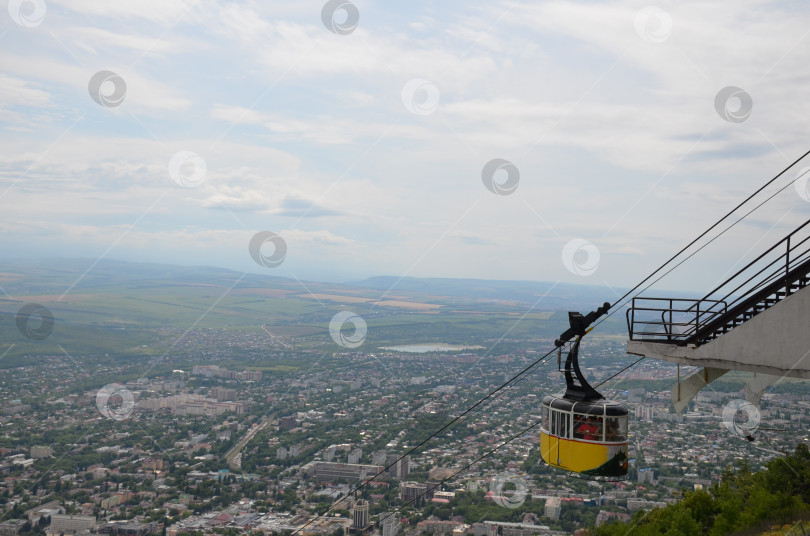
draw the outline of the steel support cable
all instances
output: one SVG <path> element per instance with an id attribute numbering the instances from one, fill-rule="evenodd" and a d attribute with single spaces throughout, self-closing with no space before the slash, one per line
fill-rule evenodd
<path id="1" fill-rule="evenodd" d="M 665 262 L 616 301 L 621 302 L 642 286 L 673 261 L 724 221 L 780 177 L 803 158 L 810 154 L 809 150 L 739 204 Z M 792 180 L 712 238 L 674 266 L 654 280 L 635 295 L 636 296 L 649 288 L 713 242 L 783 191 L 792 184 Z M 480 401 L 422 442 L 385 469 L 383 472 L 436 436 L 491 396 L 514 381 L 550 355 L 554 350 L 546 354 Z M 539 421 L 467 465 L 449 477 L 441 481 L 440 485 L 492 454 L 516 438 L 537 426 L 541 423 Z M 601 382 L 595 386 L 596 389 L 642 361 L 646 357 L 641 357 Z M 626 304 L 626 302 L 616 307 L 594 325 L 593 330 Z M 424 493 L 411 501 L 401 506 L 380 521 L 380 523 L 405 507 L 422 497 Z M 364 483 L 352 492 L 353 494 L 367 484 L 370 480 Z"/>
<path id="2" fill-rule="evenodd" d="M 441 428 L 430 435 L 373 476 L 367 479 L 347 494 L 347 497 L 355 494 L 406 457 L 415 452 L 430 441 L 469 414 L 487 401 L 491 402 L 496 398 L 492 398 L 505 388 L 525 377 L 528 372 L 544 361 L 558 349 L 554 348 L 541 357 L 537 359 L 484 397 L 479 400 L 473 405 L 447 423 Z M 344 499 L 340 499 L 334 503 L 326 511 L 312 519 L 294 531 L 291 536 L 293 536 L 303 530 L 308 526 L 330 513 Z"/>
<path id="3" fill-rule="evenodd" d="M 767 182 L 744 200 L 723 216 L 716 222 L 665 262 L 639 283 L 627 292 L 615 302 L 621 302 L 659 272 L 693 245 L 705 236 L 726 219 L 777 180 L 785 173 L 803 159 L 810 154 L 810 150 L 808 150 Z"/>
<path id="4" fill-rule="evenodd" d="M 551 355 L 558 348 L 554 348 L 528 366 L 439 429 L 372 477 L 364 481 L 347 495 L 354 495 L 372 481 L 454 424 L 506 387 L 513 383 Z M 735 212 L 742 207 L 804 158 L 810 154 L 809 150 L 803 154 L 717 221 L 666 261 L 617 300 L 616 303 L 621 302 L 682 254 Z M 791 182 L 779 190 L 687 257 L 651 283 L 635 296 L 647 289 L 729 230 L 746 217 L 784 190 Z M 493 449 L 483 456 L 472 462 L 440 483 L 443 483 L 496 451 L 524 433 L 540 424 L 538 422 Z M 317 516 L 294 531 L 292 536 L 298 533 L 333 510 L 343 500 L 339 500 L 323 513 Z M 597 385 L 597 387 L 640 362 L 643 357 Z M 606 320 L 627 303 L 625 302 L 597 322 L 594 328 Z M 396 512 L 408 504 L 398 507 Z"/>
<path id="5" fill-rule="evenodd" d="M 789 187 L 794 181 L 789 182 L 712 238 L 643 288 L 632 297 L 620 304 L 625 299 L 679 256 L 754 197 L 771 184 L 792 167 L 808 155 L 810 151 L 809 150 L 761 187 L 691 242 L 659 267 L 638 284 L 628 291 L 614 303 L 619 304 L 617 307 L 612 307 L 610 312 L 596 323 L 593 328 L 594 329 L 637 296 L 651 287 L 723 235 L 728 231 Z"/>
<path id="6" fill-rule="evenodd" d="M 356 488 L 348 493 L 347 497 L 357 492 L 404 458 L 418 449 L 437 435 L 452 425 L 485 401 L 510 384 L 516 384 L 526 378 L 526 373 L 553 354 L 556 348 L 550 351 L 525 368 L 518 374 L 514 376 L 507 382 L 493 391 L 463 413 L 449 422 L 442 428 L 403 455 L 374 476 L 365 481 Z M 422 497 L 429 491 L 445 483 L 510 443 L 515 439 L 538 426 L 542 421 L 538 421 L 489 451 L 450 476 L 441 481 L 429 490 L 397 508 L 394 512 L 379 522 L 379 523 Z M 303 530 L 308 526 L 325 516 L 335 508 L 344 499 L 339 499 L 328 510 L 312 519 L 295 531 L 293 535 Z M 638 363 L 645 358 L 642 357 L 600 383 L 596 387 L 600 386 Z"/>
<path id="7" fill-rule="evenodd" d="M 596 385 L 594 388 L 597 388 L 601 386 L 627 370 L 631 368 L 637 364 L 641 361 L 647 357 L 643 356 L 637 360 L 622 369 Z"/>
<path id="8" fill-rule="evenodd" d="M 395 509 L 395 510 L 385 517 L 379 520 L 380 525 L 387 519 L 411 504 L 420 499 L 430 491 L 434 490 L 446 482 L 454 478 L 459 474 L 467 470 L 476 464 L 490 456 L 519 437 L 520 437 L 541 424 L 541 420 L 523 429 L 519 432 L 472 461 L 448 477 L 442 480 L 413 499 Z"/>
<path id="9" fill-rule="evenodd" d="M 522 430 L 508 439 L 463 467 L 448 477 L 442 480 L 438 483 L 413 499 L 402 505 L 378 522 L 380 525 L 385 520 L 421 498 L 429 492 L 437 488 L 446 482 L 454 478 L 474 465 L 485 459 L 513 441 L 541 424 L 543 420 L 540 420 Z M 609 381 L 646 358 L 642 357 L 611 376 L 597 385 L 597 387 Z"/>

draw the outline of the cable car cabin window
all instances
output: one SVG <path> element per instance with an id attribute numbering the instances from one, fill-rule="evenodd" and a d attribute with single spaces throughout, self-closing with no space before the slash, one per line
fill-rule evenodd
<path id="1" fill-rule="evenodd" d="M 560 421 L 559 436 L 566 439 L 570 437 L 570 414 L 566 413 L 559 413 Z"/>
<path id="2" fill-rule="evenodd" d="M 573 439 L 584 439 L 585 433 L 587 431 L 586 420 L 584 415 L 575 413 L 573 416 Z"/>
<path id="3" fill-rule="evenodd" d="M 543 428 L 546 432 L 550 431 L 549 414 L 549 411 L 547 407 L 542 407 L 542 430 Z"/>
<path id="4" fill-rule="evenodd" d="M 602 417 L 597 417 L 585 414 L 574 414 L 574 438 L 576 439 L 592 441 L 602 441 L 603 433 L 603 421 Z"/>
<path id="5" fill-rule="evenodd" d="M 556 436 L 562 438 L 568 438 L 569 436 L 570 425 L 569 420 L 569 414 L 558 411 L 551 411 L 551 424 L 550 435 Z"/>
<path id="6" fill-rule="evenodd" d="M 627 433 L 628 417 L 607 417 L 607 424 L 605 432 L 605 440 L 608 442 L 622 442 L 627 440 Z"/>

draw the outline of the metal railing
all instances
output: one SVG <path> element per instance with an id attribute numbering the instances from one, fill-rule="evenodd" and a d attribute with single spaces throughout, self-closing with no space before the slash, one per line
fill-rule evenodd
<path id="1" fill-rule="evenodd" d="M 694 300 L 682 299 L 635 297 L 627 313 L 628 333 L 631 340 L 677 344 L 700 344 L 734 321 L 742 322 L 773 304 L 790 295 L 804 285 L 810 270 L 810 220 L 808 220 L 708 293 L 703 298 Z"/>
<path id="2" fill-rule="evenodd" d="M 711 300 L 696 300 L 665 298 L 635 297 L 632 301 L 632 305 L 627 311 L 627 317 L 630 339 L 654 342 L 664 342 L 672 344 L 684 344 L 703 326 L 727 312 L 727 305 L 725 301 Z"/>

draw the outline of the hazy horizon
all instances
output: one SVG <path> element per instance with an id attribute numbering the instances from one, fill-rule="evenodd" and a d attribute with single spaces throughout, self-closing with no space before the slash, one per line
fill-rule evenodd
<path id="1" fill-rule="evenodd" d="M 52 268 L 61 267 L 59 263 L 74 262 L 86 263 L 88 270 L 86 275 L 92 273 L 92 267 L 106 262 L 115 263 L 123 263 L 135 265 L 141 264 L 153 266 L 194 269 L 206 269 L 221 270 L 231 272 L 237 276 L 242 275 L 264 276 L 270 278 L 281 278 L 291 281 L 296 281 L 295 277 L 287 277 L 259 269 L 242 271 L 229 268 L 225 266 L 212 264 L 189 264 L 135 260 L 109 257 L 101 260 L 89 258 L 75 257 L 43 257 L 41 258 L 7 258 L 0 262 L 0 266 L 7 265 L 22 265 L 33 264 L 45 266 Z M 305 279 L 304 282 L 329 283 L 343 285 L 361 284 L 376 279 L 391 279 L 405 281 L 413 280 L 418 281 L 479 281 L 489 283 L 524 284 L 548 285 L 566 287 L 577 287 L 599 291 L 604 290 L 606 301 L 620 296 L 614 292 L 624 293 L 631 287 L 615 287 L 608 289 L 601 285 L 590 283 L 586 280 L 566 282 L 558 282 L 547 280 L 470 278 L 458 277 L 432 277 L 400 276 L 396 274 L 385 274 L 381 273 L 353 279 Z M 699 297 L 700 289 L 691 290 L 684 290 L 664 288 L 665 296 L 682 296 Z M 594 302 L 594 307 L 602 304 Z M 81 283 L 80 279 L 77 284 Z"/>

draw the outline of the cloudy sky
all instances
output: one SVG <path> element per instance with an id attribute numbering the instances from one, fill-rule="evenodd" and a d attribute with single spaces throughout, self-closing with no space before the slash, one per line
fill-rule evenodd
<path id="1" fill-rule="evenodd" d="M 810 98 L 810 4 L 761 0 L 656 2 L 368 1 L 227 2 L 218 0 L 7 0 L 0 12 L 0 208 L 4 258 L 79 257 L 212 265 L 304 279 L 347 281 L 375 275 L 461 277 L 579 282 L 616 287 L 630 286 L 809 148 Z M 744 258 L 760 251 L 808 217 L 807 184 L 790 185 L 806 162 L 801 162 L 767 192 L 788 186 L 771 202 L 662 282 L 665 288 L 705 289 Z"/>

